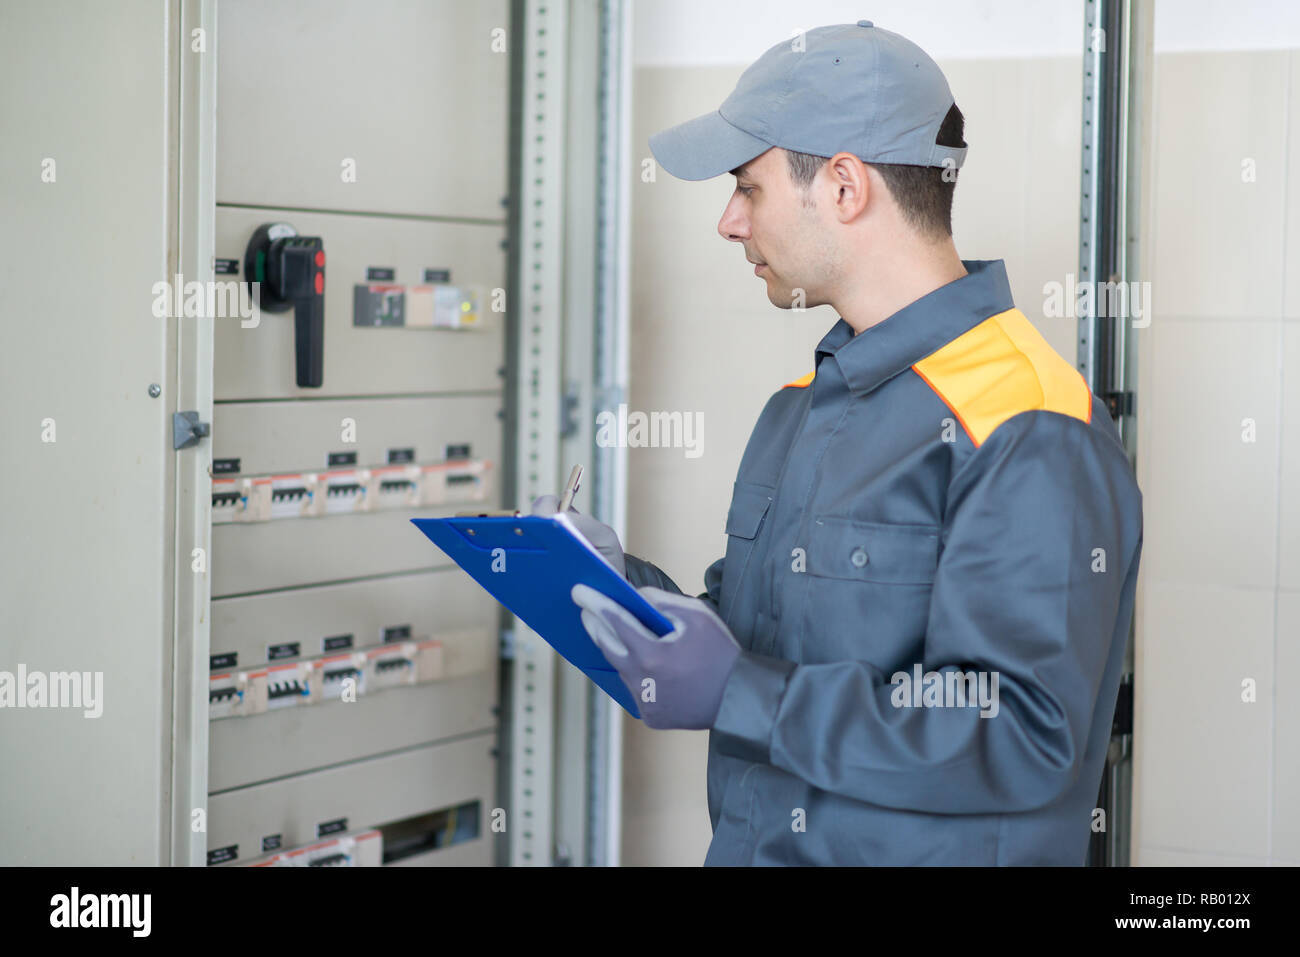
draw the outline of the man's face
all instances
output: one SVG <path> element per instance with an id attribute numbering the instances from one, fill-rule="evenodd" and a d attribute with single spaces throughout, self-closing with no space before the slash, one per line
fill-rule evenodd
<path id="1" fill-rule="evenodd" d="M 791 180 L 785 151 L 774 147 L 737 170 L 736 187 L 719 222 L 718 231 L 725 239 L 742 244 L 748 262 L 756 264 L 756 275 L 766 281 L 768 300 L 781 309 L 799 305 L 809 308 L 829 302 L 831 288 L 839 266 L 839 255 L 832 241 L 831 222 L 824 222 L 821 209 L 807 204 L 814 202 L 818 179 L 806 193 Z"/>

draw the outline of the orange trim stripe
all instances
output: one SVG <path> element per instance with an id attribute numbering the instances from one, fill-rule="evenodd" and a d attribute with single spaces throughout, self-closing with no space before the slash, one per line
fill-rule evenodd
<path id="1" fill-rule="evenodd" d="M 797 379 L 785 384 L 782 388 L 792 387 L 796 387 L 800 388 L 809 386 L 813 380 L 815 375 L 815 371 L 807 374 Z"/>
<path id="2" fill-rule="evenodd" d="M 1036 409 L 1058 412 L 1090 423 L 1092 394 L 1079 371 L 1057 353 L 1019 310 L 1012 309 L 988 318 L 912 367 L 954 414 L 977 448 L 999 425 L 1020 412 Z"/>

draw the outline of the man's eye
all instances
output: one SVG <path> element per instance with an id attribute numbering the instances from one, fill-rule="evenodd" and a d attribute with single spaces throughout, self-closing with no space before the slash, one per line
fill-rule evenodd
<path id="1" fill-rule="evenodd" d="M 747 197 L 752 193 L 754 187 L 745 187 L 737 186 L 737 190 L 743 195 Z"/>

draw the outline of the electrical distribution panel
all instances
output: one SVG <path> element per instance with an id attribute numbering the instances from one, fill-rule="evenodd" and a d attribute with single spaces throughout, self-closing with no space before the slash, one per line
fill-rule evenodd
<path id="1" fill-rule="evenodd" d="M 226 0 L 219 7 L 216 256 L 217 277 L 257 284 L 255 315 L 216 320 L 213 423 L 208 864 L 228 866 L 340 866 L 490 863 L 496 775 L 499 606 L 410 525 L 410 518 L 501 507 L 502 438 L 508 59 L 490 49 L 491 30 L 509 20 L 505 0 L 469 5 L 446 0 L 423 3 L 322 4 L 308 33 L 298 28 L 295 11 L 243 0 Z M 384 69 L 354 51 L 382 37 Z M 271 53 L 277 36 L 293 44 L 295 70 Z M 389 112 L 405 117 L 398 128 L 375 123 Z M 295 87 L 310 76 L 310 96 Z"/>

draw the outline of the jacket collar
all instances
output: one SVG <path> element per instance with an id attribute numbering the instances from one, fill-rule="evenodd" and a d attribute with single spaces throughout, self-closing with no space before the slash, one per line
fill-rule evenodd
<path id="1" fill-rule="evenodd" d="M 967 275 L 941 286 L 899 310 L 881 322 L 856 335 L 852 327 L 841 317 L 815 349 L 814 368 L 826 357 L 833 356 L 851 392 L 856 395 L 867 393 L 990 317 L 1015 308 L 1003 260 L 963 261 Z"/>

